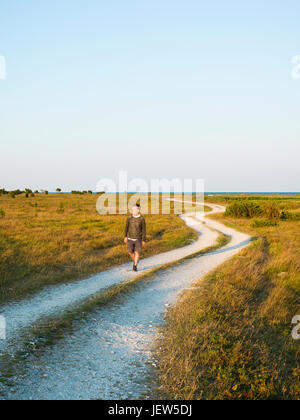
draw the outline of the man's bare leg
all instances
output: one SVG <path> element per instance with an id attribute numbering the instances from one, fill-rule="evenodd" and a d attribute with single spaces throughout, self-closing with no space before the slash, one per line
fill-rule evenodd
<path id="1" fill-rule="evenodd" d="M 135 253 L 129 253 L 130 256 L 133 262 L 135 263 Z"/>
<path id="2" fill-rule="evenodd" d="M 139 262 L 140 258 L 140 254 L 137 252 L 135 252 L 134 256 L 134 260 L 135 266 L 137 266 Z"/>

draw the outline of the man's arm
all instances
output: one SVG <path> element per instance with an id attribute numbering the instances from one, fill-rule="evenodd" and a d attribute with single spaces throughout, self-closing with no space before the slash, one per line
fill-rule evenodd
<path id="1" fill-rule="evenodd" d="M 124 237 L 127 238 L 129 227 L 129 218 L 128 216 L 126 223 L 125 229 L 125 233 Z"/>
<path id="2" fill-rule="evenodd" d="M 142 223 L 142 238 L 143 242 L 146 242 L 146 223 L 144 218 L 143 216 Z"/>

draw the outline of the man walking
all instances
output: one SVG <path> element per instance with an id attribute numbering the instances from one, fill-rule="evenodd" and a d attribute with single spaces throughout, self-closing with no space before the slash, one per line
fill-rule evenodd
<path id="1" fill-rule="evenodd" d="M 139 262 L 142 249 L 143 246 L 145 246 L 146 238 L 146 223 L 144 217 L 140 213 L 140 205 L 135 205 L 132 209 L 132 215 L 127 218 L 125 230 L 125 237 L 124 241 L 127 245 L 128 251 L 130 256 L 133 261 L 133 271 L 137 271 L 138 262 Z"/>

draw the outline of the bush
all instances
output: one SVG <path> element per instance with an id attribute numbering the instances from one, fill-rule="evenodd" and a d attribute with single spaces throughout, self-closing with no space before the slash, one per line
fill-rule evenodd
<path id="1" fill-rule="evenodd" d="M 279 208 L 277 204 L 273 202 L 269 202 L 271 203 L 266 204 L 263 209 L 263 214 L 270 220 L 279 219 L 280 217 L 280 212 Z"/>
<path id="2" fill-rule="evenodd" d="M 261 207 L 252 202 L 240 202 L 236 201 L 226 208 L 225 216 L 238 217 L 243 217 L 250 218 L 254 216 L 260 216 L 262 213 Z"/>
<path id="3" fill-rule="evenodd" d="M 87 191 L 78 191 L 74 190 L 70 192 L 72 193 L 70 194 L 81 195 L 87 194 Z"/>
<path id="4" fill-rule="evenodd" d="M 0 209 L 0 218 L 4 218 L 6 213 L 5 212 L 1 207 Z"/>
<path id="5" fill-rule="evenodd" d="M 288 215 L 287 212 L 283 211 L 282 211 L 280 215 L 280 220 L 284 220 L 283 221 L 288 219 Z"/>
<path id="6" fill-rule="evenodd" d="M 279 224 L 275 221 L 269 220 L 265 220 L 261 219 L 259 220 L 255 219 L 252 223 L 252 225 L 251 226 L 255 228 L 259 227 L 276 226 Z"/>
<path id="7" fill-rule="evenodd" d="M 295 221 L 300 220 L 300 213 L 294 213 L 286 211 L 282 211 L 280 215 L 280 220 L 284 221 L 289 220 L 293 220 Z"/>
<path id="8" fill-rule="evenodd" d="M 24 191 L 18 189 L 11 192 L 15 195 L 15 196 L 20 195 L 24 193 Z"/>
<path id="9" fill-rule="evenodd" d="M 24 193 L 24 191 L 19 190 L 19 189 L 11 191 L 10 192 L 6 191 L 3 189 L 4 190 L 0 190 L 0 195 L 5 194 L 5 195 L 9 194 L 11 196 L 9 197 L 15 198 L 15 196 L 20 195 Z"/>

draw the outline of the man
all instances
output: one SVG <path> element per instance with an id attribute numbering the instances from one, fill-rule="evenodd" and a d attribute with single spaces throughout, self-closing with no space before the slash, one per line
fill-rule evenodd
<path id="1" fill-rule="evenodd" d="M 132 215 L 129 217 L 127 219 L 125 231 L 125 237 L 124 241 L 127 245 L 128 251 L 130 256 L 133 261 L 133 271 L 137 271 L 137 267 L 139 262 L 142 249 L 145 245 L 146 241 L 146 225 L 144 217 L 140 213 L 140 205 L 135 205 L 132 209 Z"/>

